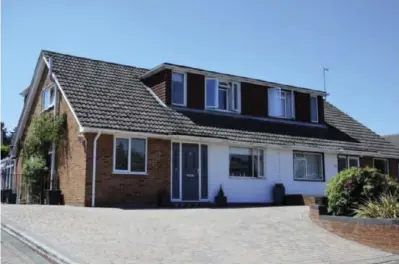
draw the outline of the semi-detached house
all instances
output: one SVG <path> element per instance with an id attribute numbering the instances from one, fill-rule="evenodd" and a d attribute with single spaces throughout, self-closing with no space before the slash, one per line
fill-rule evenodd
<path id="1" fill-rule="evenodd" d="M 164 190 L 169 192 L 171 202 L 212 202 L 221 184 L 229 202 L 246 203 L 266 203 L 272 201 L 272 189 L 275 183 L 283 183 L 287 194 L 322 195 L 329 179 L 345 168 L 355 166 L 369 166 L 398 177 L 399 150 L 390 143 L 326 101 L 326 92 L 167 63 L 161 64 L 152 69 L 146 69 L 46 51 L 41 51 L 31 84 L 24 92 L 25 103 L 15 140 L 14 147 L 22 146 L 32 116 L 51 111 L 58 115 L 65 113 L 67 118 L 67 128 L 64 141 L 66 146 L 49 155 L 50 177 L 62 193 L 66 204 L 85 206 L 115 205 L 125 203 L 156 203 L 158 191 Z M 21 148 L 14 148 L 15 165 L 17 190 L 21 189 Z"/>

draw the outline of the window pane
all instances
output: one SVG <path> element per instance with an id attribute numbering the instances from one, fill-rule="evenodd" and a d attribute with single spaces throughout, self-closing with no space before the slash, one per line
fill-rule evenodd
<path id="1" fill-rule="evenodd" d="M 51 88 L 49 94 L 50 92 L 49 99 L 49 104 L 52 105 L 54 104 L 55 94 L 55 90 L 53 87 Z"/>
<path id="2" fill-rule="evenodd" d="M 359 160 L 356 158 L 349 158 L 349 167 L 359 167 Z"/>
<path id="3" fill-rule="evenodd" d="M 136 172 L 145 172 L 145 168 L 146 152 L 145 140 L 143 139 L 131 139 L 131 171 Z"/>
<path id="4" fill-rule="evenodd" d="M 238 104 L 238 96 L 239 98 L 238 92 L 239 94 L 238 89 L 239 91 L 238 86 L 238 84 L 237 83 L 233 83 L 233 97 L 232 102 L 233 100 L 232 105 L 233 105 L 232 108 L 233 110 L 237 110 L 239 109 Z"/>
<path id="5" fill-rule="evenodd" d="M 227 110 L 227 90 L 223 89 L 219 89 L 218 94 L 219 92 L 219 103 L 218 108 L 222 110 Z"/>
<path id="6" fill-rule="evenodd" d="M 117 138 L 116 137 L 115 145 L 116 143 L 115 152 L 115 169 L 118 170 L 128 170 L 128 153 L 129 143 L 129 139 Z"/>
<path id="7" fill-rule="evenodd" d="M 310 98 L 311 102 L 311 121 L 313 122 L 317 122 L 318 120 L 318 114 L 317 101 L 317 97 L 312 97 Z"/>
<path id="8" fill-rule="evenodd" d="M 283 97 L 279 100 L 281 101 L 280 108 L 280 116 L 277 117 L 286 117 L 286 101 L 285 97 Z"/>
<path id="9" fill-rule="evenodd" d="M 339 172 L 347 168 L 347 161 L 346 157 L 339 157 L 338 160 L 338 172 Z"/>
<path id="10" fill-rule="evenodd" d="M 172 76 L 172 103 L 175 104 L 184 104 L 184 74 L 178 73 L 173 73 Z"/>
<path id="11" fill-rule="evenodd" d="M 322 163 L 321 159 L 321 155 L 315 154 L 306 154 L 307 166 L 307 179 L 313 180 L 317 180 L 322 179 L 322 167 L 321 163 Z"/>
<path id="12" fill-rule="evenodd" d="M 281 105 L 281 101 L 280 90 L 276 88 L 269 88 L 268 91 L 268 108 L 269 116 L 276 117 L 281 117 L 282 113 Z"/>
<path id="13" fill-rule="evenodd" d="M 263 149 L 259 149 L 259 155 L 258 153 L 259 159 L 258 157 L 259 163 L 259 176 L 264 176 L 264 153 Z"/>
<path id="14" fill-rule="evenodd" d="M 206 79 L 206 106 L 209 107 L 216 107 L 217 105 L 216 99 L 217 81 L 216 79 Z"/>
<path id="15" fill-rule="evenodd" d="M 294 158 L 294 178 L 297 179 L 305 179 L 306 175 L 306 160 L 297 158 Z"/>
<path id="16" fill-rule="evenodd" d="M 285 109 L 285 117 L 290 119 L 293 118 L 292 107 L 292 95 L 290 91 L 288 92 L 286 92 L 286 99 L 285 104 L 286 102 Z"/>
<path id="17" fill-rule="evenodd" d="M 230 176 L 252 177 L 253 173 L 252 153 L 251 149 L 245 148 L 231 148 L 230 151 Z"/>
<path id="18" fill-rule="evenodd" d="M 387 160 L 377 159 L 375 159 L 374 162 L 374 166 L 377 170 L 383 174 L 388 174 L 388 169 Z"/>
<path id="19" fill-rule="evenodd" d="M 42 96 L 43 108 L 43 109 L 47 109 L 49 105 L 49 89 L 45 89 L 43 92 Z"/>

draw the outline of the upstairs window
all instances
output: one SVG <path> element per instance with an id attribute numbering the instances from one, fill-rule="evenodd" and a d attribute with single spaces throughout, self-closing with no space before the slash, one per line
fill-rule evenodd
<path id="1" fill-rule="evenodd" d="M 206 108 L 211 109 L 223 111 L 240 112 L 241 106 L 240 102 L 241 102 L 240 84 L 236 82 L 230 82 L 213 78 L 206 78 L 205 85 L 205 90 Z"/>
<path id="2" fill-rule="evenodd" d="M 376 159 L 378 158 L 374 159 L 374 168 L 376 168 L 380 173 L 385 174 L 389 174 L 388 165 L 388 160 L 386 159 Z"/>
<path id="3" fill-rule="evenodd" d="M 317 96 L 311 96 L 310 99 L 310 108 L 311 118 L 311 122 L 317 123 L 318 121 L 318 105 Z"/>
<path id="4" fill-rule="evenodd" d="M 53 86 L 46 88 L 42 91 L 42 111 L 44 111 L 54 106 L 55 98 L 55 87 Z"/>
<path id="5" fill-rule="evenodd" d="M 172 72 L 172 104 L 175 105 L 186 106 L 186 75 L 183 73 Z"/>
<path id="6" fill-rule="evenodd" d="M 273 117 L 289 119 L 294 119 L 295 115 L 294 104 L 294 96 L 293 91 L 283 90 L 279 88 L 269 88 L 268 91 L 268 110 L 269 116 Z"/>

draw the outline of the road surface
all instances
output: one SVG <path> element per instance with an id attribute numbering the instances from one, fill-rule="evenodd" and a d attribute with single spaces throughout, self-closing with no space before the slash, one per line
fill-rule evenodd
<path id="1" fill-rule="evenodd" d="M 11 264 L 19 263 L 20 264 L 50 264 L 50 262 L 42 256 L 33 250 L 28 246 L 14 237 L 10 235 L 5 231 L 1 230 L 1 263 L 4 264 L 6 263 Z"/>

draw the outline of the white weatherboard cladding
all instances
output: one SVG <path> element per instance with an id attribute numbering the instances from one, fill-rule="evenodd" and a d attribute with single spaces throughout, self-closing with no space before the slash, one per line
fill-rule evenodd
<path id="1" fill-rule="evenodd" d="M 266 171 L 265 178 L 235 178 L 229 176 L 229 146 L 225 144 L 208 144 L 209 186 L 209 200 L 213 202 L 214 198 L 221 184 L 229 202 L 272 202 L 272 190 L 275 183 L 283 183 L 287 194 L 322 195 L 324 194 L 326 184 L 330 178 L 337 174 L 337 154 L 324 153 L 325 163 L 325 182 L 294 181 L 293 176 L 293 150 L 288 149 L 280 150 L 269 148 L 265 149 L 265 157 L 264 162 Z"/>

